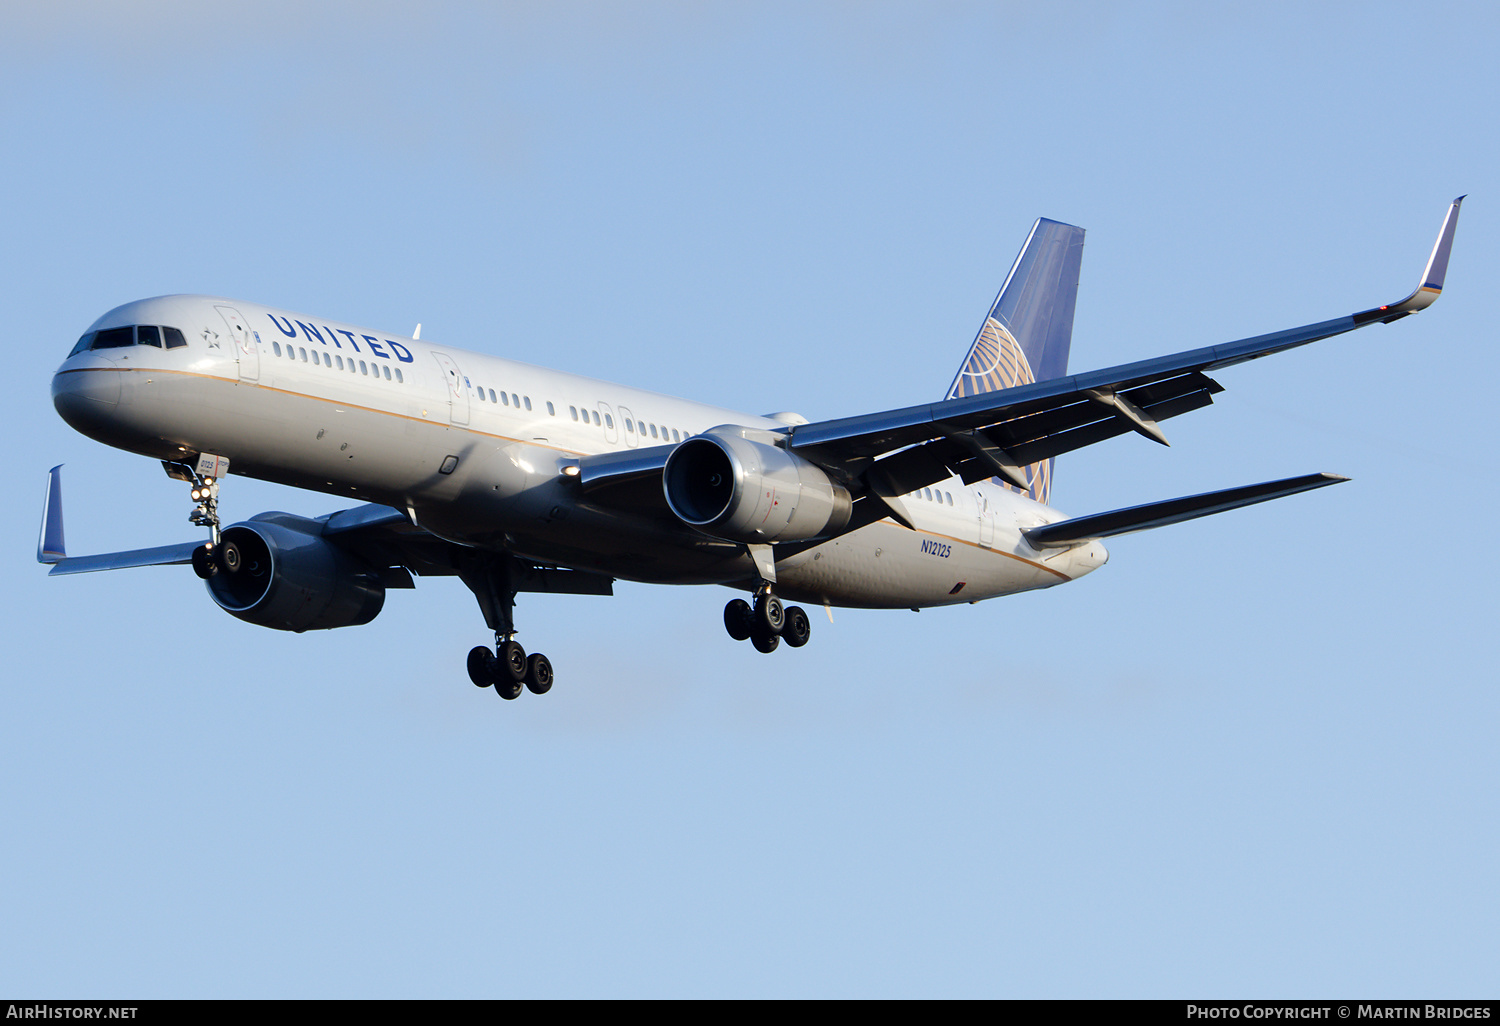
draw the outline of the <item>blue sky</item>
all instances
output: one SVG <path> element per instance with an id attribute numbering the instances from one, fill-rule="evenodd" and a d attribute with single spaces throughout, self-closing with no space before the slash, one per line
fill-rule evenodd
<path id="1" fill-rule="evenodd" d="M 0 992 L 77 996 L 1494 996 L 1500 959 L 1500 769 L 1496 769 L 1494 331 L 1484 316 L 1497 271 L 1496 16 L 1482 4 L 750 4 L 80 4 L 10 10 L 0 48 L 0 276 L 14 330 L 1 386 L 6 433 L 5 679 L 0 706 Z M 554 659 L 554 692 L 505 704 L 466 682 L 462 656 L 486 634 L 472 596 L 450 579 L 393 596 L 370 626 L 294 637 L 249 626 L 220 613 L 190 574 L 169 567 L 48 581 L 32 550 L 46 469 L 63 462 L 72 551 L 138 547 L 192 538 L 184 490 L 149 462 L 77 436 L 51 410 L 49 376 L 86 325 L 119 302 L 169 292 L 212 292 L 434 339 L 757 412 L 792 409 L 818 420 L 940 397 L 1034 217 L 1088 228 L 1071 366 L 1083 370 L 1337 316 L 1407 294 L 1450 199 L 1469 192 L 1444 298 L 1423 315 L 1224 372 L 1215 407 L 1169 423 L 1170 450 L 1124 437 L 1058 461 L 1053 503 L 1074 514 L 1310 471 L 1345 473 L 1352 484 L 1113 542 L 1109 567 L 1062 589 L 947 610 L 818 614 L 809 647 L 763 657 L 722 634 L 723 589 L 618 585 L 615 598 L 522 596 L 520 640 Z M 229 516 L 337 509 L 336 500 L 234 478 L 223 495 Z"/>

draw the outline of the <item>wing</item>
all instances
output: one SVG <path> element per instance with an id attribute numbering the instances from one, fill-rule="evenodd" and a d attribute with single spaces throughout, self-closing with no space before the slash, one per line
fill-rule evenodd
<path id="1" fill-rule="evenodd" d="M 966 483 L 996 474 L 1009 479 L 1016 469 L 1132 430 L 1166 444 L 1157 422 L 1211 404 L 1213 394 L 1223 390 L 1207 373 L 1378 323 L 1388 323 L 1424 309 L 1436 300 L 1442 289 L 1461 202 L 1461 196 L 1451 204 L 1417 289 L 1403 300 L 1334 319 L 1218 345 L 970 397 L 793 427 L 786 447 L 848 480 L 863 478 L 879 493 L 900 494 L 959 473 Z"/>
<path id="2" fill-rule="evenodd" d="M 411 576 L 462 576 L 467 549 L 437 537 L 412 523 L 407 514 L 388 506 L 369 504 L 339 511 L 310 522 L 292 517 L 334 544 L 353 553 L 370 566 L 382 570 L 386 588 L 414 588 Z M 206 544 L 204 539 L 145 549 L 83 556 L 67 556 L 64 536 L 60 473 L 61 465 L 50 469 L 37 555 L 38 561 L 51 566 L 50 576 L 159 565 L 191 564 L 194 550 Z M 515 562 L 517 591 L 601 595 L 612 594 L 612 577 L 519 559 Z M 253 519 L 286 517 L 285 514 L 265 514 Z"/>

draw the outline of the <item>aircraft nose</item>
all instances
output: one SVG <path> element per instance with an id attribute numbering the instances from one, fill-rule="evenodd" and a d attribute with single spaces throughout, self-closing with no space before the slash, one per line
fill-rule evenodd
<path id="1" fill-rule="evenodd" d="M 119 374 L 110 361 L 94 357 L 81 366 L 77 360 L 70 360 L 68 368 L 57 372 L 53 377 L 51 389 L 54 405 L 60 416 L 75 429 L 88 434 L 113 412 L 120 400 L 120 387 Z"/>

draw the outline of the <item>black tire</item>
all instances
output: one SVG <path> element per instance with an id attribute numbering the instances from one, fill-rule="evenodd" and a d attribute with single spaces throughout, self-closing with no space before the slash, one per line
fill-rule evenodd
<path id="1" fill-rule="evenodd" d="M 215 562 L 224 570 L 232 574 L 237 573 L 243 568 L 243 557 L 237 545 L 232 541 L 225 541 L 220 543 Z"/>
<path id="2" fill-rule="evenodd" d="M 218 565 L 213 556 L 210 546 L 206 544 L 193 550 L 192 559 L 192 566 L 196 575 L 202 579 L 207 580 L 216 575 L 219 569 Z"/>
<path id="3" fill-rule="evenodd" d="M 467 659 L 467 668 L 470 679 L 475 686 L 482 688 L 491 686 L 494 682 L 495 657 L 489 649 L 481 645 L 470 650 Z"/>
<path id="4" fill-rule="evenodd" d="M 494 686 L 497 694 L 503 699 L 508 701 L 514 700 L 520 696 L 524 689 L 522 682 L 514 682 L 499 680 Z"/>
<path id="5" fill-rule="evenodd" d="M 764 592 L 756 597 L 753 613 L 755 621 L 766 631 L 773 635 L 779 635 L 784 627 L 785 619 L 785 610 L 780 600 L 772 593 Z"/>
<path id="6" fill-rule="evenodd" d="M 724 608 L 724 624 L 727 632 L 734 641 L 745 641 L 751 637 L 751 626 L 752 610 L 750 604 L 742 599 L 736 599 L 729 602 Z"/>
<path id="7" fill-rule="evenodd" d="M 769 632 L 758 620 L 754 625 L 750 639 L 757 650 L 768 654 L 776 650 L 781 640 L 781 635 Z"/>
<path id="8" fill-rule="evenodd" d="M 544 654 L 536 653 L 529 656 L 524 686 L 534 694 L 539 695 L 544 694 L 550 690 L 554 681 L 553 670 L 549 659 Z"/>
<path id="9" fill-rule="evenodd" d="M 510 680 L 518 685 L 525 680 L 527 670 L 527 657 L 523 647 L 513 640 L 502 643 L 499 647 L 496 657 L 497 662 L 496 677 L 498 681 Z"/>
<path id="10" fill-rule="evenodd" d="M 781 635 L 788 645 L 795 648 L 799 648 L 806 644 L 810 637 L 810 621 L 804 610 L 797 606 L 787 607 L 785 614 L 785 622 Z"/>

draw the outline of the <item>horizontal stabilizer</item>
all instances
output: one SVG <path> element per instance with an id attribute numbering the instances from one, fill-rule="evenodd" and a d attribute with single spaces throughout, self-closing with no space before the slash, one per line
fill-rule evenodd
<path id="1" fill-rule="evenodd" d="M 1321 473 L 1239 487 L 1152 503 L 1058 522 L 1023 531 L 1027 541 L 1035 548 L 1065 547 L 1080 542 L 1161 527 L 1349 480 L 1339 475 Z"/>

